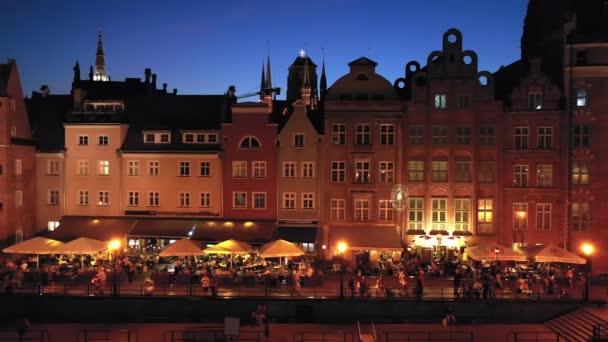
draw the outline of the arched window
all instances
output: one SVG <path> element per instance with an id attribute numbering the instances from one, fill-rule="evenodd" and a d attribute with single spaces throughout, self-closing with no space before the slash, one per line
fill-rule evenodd
<path id="1" fill-rule="evenodd" d="M 250 136 L 246 136 L 246 137 L 242 139 L 239 145 L 240 148 L 260 148 L 261 146 L 260 142 L 259 141 L 256 137 Z"/>

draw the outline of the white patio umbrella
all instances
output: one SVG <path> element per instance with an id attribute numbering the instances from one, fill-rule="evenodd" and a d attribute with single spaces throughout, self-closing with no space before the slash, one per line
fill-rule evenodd
<path id="1" fill-rule="evenodd" d="M 179 257 L 190 256 L 199 256 L 205 254 L 201 246 L 201 242 L 188 239 L 180 239 L 169 245 L 163 248 L 159 254 L 161 256 L 175 256 Z"/>
<path id="2" fill-rule="evenodd" d="M 294 244 L 285 240 L 280 239 L 268 243 L 261 246 L 258 252 L 258 256 L 265 258 L 279 257 L 298 256 L 304 255 L 305 253 L 303 250 Z"/>
<path id="3" fill-rule="evenodd" d="M 3 249 L 3 253 L 16 254 L 35 254 L 37 257 L 37 269 L 39 266 L 39 255 L 52 254 L 54 253 L 55 249 L 64 244 L 59 241 L 42 237 L 34 237 L 34 238 L 24 241 Z"/>
<path id="4" fill-rule="evenodd" d="M 107 243 L 103 241 L 82 237 L 64 244 L 55 249 L 53 253 L 56 254 L 72 254 L 81 255 L 80 259 L 82 269 L 84 266 L 84 262 L 83 255 L 89 255 L 96 254 L 108 248 Z"/>

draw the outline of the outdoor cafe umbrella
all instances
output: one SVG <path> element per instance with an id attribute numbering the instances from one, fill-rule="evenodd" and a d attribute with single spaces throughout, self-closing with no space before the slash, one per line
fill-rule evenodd
<path id="1" fill-rule="evenodd" d="M 106 242 L 88 238 L 82 237 L 71 241 L 60 246 L 53 251 L 54 254 L 69 254 L 86 255 L 90 255 L 98 253 L 108 248 Z M 84 260 L 81 255 L 81 267 L 83 268 L 84 264 Z"/>
<path id="2" fill-rule="evenodd" d="M 552 244 L 545 245 L 537 245 L 521 247 L 520 246 L 520 250 L 530 259 L 536 262 L 555 262 L 559 263 L 582 264 L 586 263 L 585 259 L 571 252 Z"/>
<path id="3" fill-rule="evenodd" d="M 179 257 L 192 256 L 199 256 L 205 253 L 202 248 L 200 242 L 188 239 L 180 239 L 162 249 L 159 255 L 164 257 L 167 256 L 175 256 Z"/>
<path id="4" fill-rule="evenodd" d="M 62 242 L 55 240 L 42 237 L 37 237 L 24 241 L 3 249 L 3 253 L 18 254 L 35 254 L 37 257 L 37 269 L 39 265 L 39 255 L 43 254 L 50 254 L 55 253 L 55 249 L 63 244 Z"/>
<path id="5" fill-rule="evenodd" d="M 252 246 L 247 243 L 232 239 L 229 239 L 211 247 L 206 248 L 204 251 L 207 254 L 230 254 L 230 265 L 232 266 L 233 259 L 233 255 L 238 254 L 248 254 L 253 252 Z"/>
<path id="6" fill-rule="evenodd" d="M 491 243 L 489 244 L 483 244 L 475 246 L 470 247 L 466 247 L 466 252 L 469 257 L 475 260 L 484 260 L 489 261 L 493 260 L 500 261 L 526 261 L 526 256 L 508 247 L 495 243 Z"/>
<path id="7" fill-rule="evenodd" d="M 294 244 L 285 240 L 280 239 L 268 243 L 261 246 L 258 252 L 258 256 L 265 258 L 279 257 L 300 256 L 306 253 L 303 250 Z"/>

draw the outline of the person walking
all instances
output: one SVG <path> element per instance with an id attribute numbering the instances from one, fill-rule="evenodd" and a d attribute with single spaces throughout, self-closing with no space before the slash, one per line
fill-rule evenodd
<path id="1" fill-rule="evenodd" d="M 382 292 L 384 288 L 384 283 L 382 273 L 380 273 L 379 276 L 376 281 L 376 292 L 375 296 L 378 297 Z"/>

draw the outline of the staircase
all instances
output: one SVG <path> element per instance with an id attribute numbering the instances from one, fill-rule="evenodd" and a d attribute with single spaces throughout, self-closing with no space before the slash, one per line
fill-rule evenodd
<path id="1" fill-rule="evenodd" d="M 578 308 L 554 318 L 544 323 L 546 327 L 560 335 L 560 342 L 586 342 L 593 341 L 594 333 L 594 328 L 596 325 L 605 326 L 608 322 L 587 311 L 582 308 Z"/>

